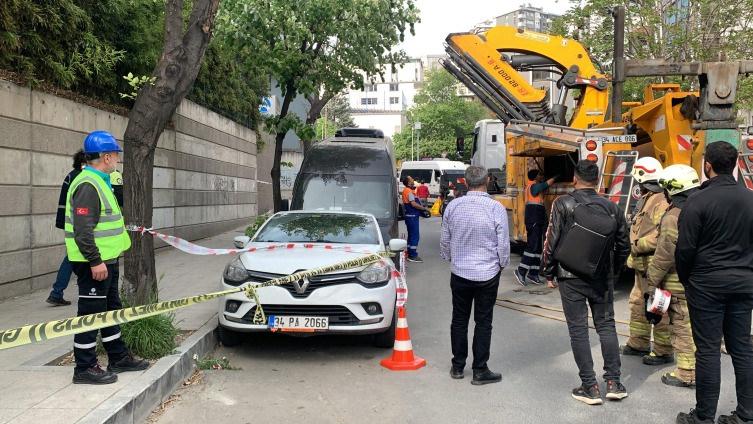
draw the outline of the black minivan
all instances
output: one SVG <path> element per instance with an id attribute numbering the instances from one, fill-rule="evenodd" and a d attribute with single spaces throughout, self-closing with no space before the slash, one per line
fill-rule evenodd
<path id="1" fill-rule="evenodd" d="M 291 210 L 326 211 L 349 211 L 373 214 L 378 221 L 384 242 L 398 237 L 398 208 L 397 199 L 398 191 L 394 158 L 391 139 L 384 137 L 381 131 L 369 129 L 344 128 L 337 131 L 334 137 L 315 143 L 305 157 L 295 181 L 292 196 Z"/>

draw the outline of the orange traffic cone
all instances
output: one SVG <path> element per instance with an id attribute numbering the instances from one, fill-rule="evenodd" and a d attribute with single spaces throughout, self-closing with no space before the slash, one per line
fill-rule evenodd
<path id="1" fill-rule="evenodd" d="M 416 370 L 426 365 L 426 360 L 414 355 L 407 321 L 405 307 L 398 307 L 398 317 L 396 329 L 396 334 L 392 357 L 384 359 L 380 362 L 382 366 L 394 371 L 409 370 Z"/>

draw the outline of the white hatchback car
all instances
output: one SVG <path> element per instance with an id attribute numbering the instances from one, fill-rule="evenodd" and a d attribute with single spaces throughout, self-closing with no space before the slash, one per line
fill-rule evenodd
<path id="1" fill-rule="evenodd" d="M 395 326 L 396 279 L 392 276 L 393 260 L 384 259 L 371 265 L 320 275 L 289 284 L 263 288 L 257 292 L 268 321 L 262 325 L 252 323 L 257 304 L 242 292 L 226 296 L 220 304 L 218 335 L 223 345 L 230 346 L 240 343 L 240 333 L 277 331 L 295 333 L 375 334 L 374 345 L 385 347 L 393 346 Z M 377 221 L 373 215 L 360 213 L 293 211 L 277 213 L 268 219 L 246 245 L 257 250 L 240 254 L 227 265 L 222 276 L 223 289 L 258 283 L 296 272 L 354 259 L 365 254 L 382 252 L 386 250 L 397 252 L 404 250 L 406 242 L 398 238 L 384 245 Z M 315 248 L 265 249 L 270 245 L 291 244 L 313 244 Z M 337 248 L 350 245 L 352 251 Z M 321 248 L 327 244 L 333 245 L 333 249 Z"/>

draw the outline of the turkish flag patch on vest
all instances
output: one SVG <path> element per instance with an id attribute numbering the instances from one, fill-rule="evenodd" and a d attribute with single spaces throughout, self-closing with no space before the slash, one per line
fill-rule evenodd
<path id="1" fill-rule="evenodd" d="M 85 216 L 89 214 L 89 208 L 87 207 L 76 207 L 75 210 L 76 215 L 83 216 Z"/>

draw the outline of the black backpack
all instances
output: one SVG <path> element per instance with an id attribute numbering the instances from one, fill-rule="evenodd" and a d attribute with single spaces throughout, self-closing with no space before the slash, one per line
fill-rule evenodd
<path id="1" fill-rule="evenodd" d="M 569 195 L 575 199 L 576 205 L 570 211 L 572 218 L 572 224 L 563 235 L 554 253 L 554 259 L 568 271 L 585 280 L 591 280 L 605 274 L 611 257 L 618 225 L 613 212 L 605 205 L 595 202 L 575 193 Z"/>

